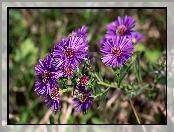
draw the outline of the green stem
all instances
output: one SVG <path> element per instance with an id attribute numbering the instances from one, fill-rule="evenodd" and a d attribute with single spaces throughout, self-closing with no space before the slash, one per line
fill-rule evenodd
<path id="1" fill-rule="evenodd" d="M 123 18 L 124 15 L 124 11 L 126 10 L 122 9 L 121 15 Z"/>
<path id="2" fill-rule="evenodd" d="M 84 62 L 84 65 L 82 71 L 82 75 L 84 75 L 85 68 L 86 64 L 85 60 Z"/>
<path id="3" fill-rule="evenodd" d="M 68 88 L 66 89 L 61 89 L 60 91 L 60 95 L 64 93 L 65 92 L 67 92 L 71 90 L 73 88 Z"/>
<path id="4" fill-rule="evenodd" d="M 101 80 L 95 72 L 95 75 L 99 82 L 100 81 L 101 83 Z"/>
<path id="5" fill-rule="evenodd" d="M 101 85 L 113 88 L 117 88 L 119 86 L 110 84 L 103 82 L 96 82 L 100 85 Z"/>
<path id="6" fill-rule="evenodd" d="M 101 93 L 95 96 L 93 96 L 94 98 L 95 99 L 100 96 L 102 95 L 110 89 L 110 87 L 109 87 L 106 89 Z"/>

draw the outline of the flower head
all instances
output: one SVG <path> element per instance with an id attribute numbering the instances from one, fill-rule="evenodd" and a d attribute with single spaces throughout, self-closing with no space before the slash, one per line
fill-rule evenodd
<path id="1" fill-rule="evenodd" d="M 131 16 L 127 16 L 127 15 L 123 17 L 123 21 L 119 15 L 118 18 L 118 19 L 112 23 L 108 24 L 108 29 L 105 36 L 107 38 L 105 39 L 110 39 L 115 36 L 127 36 L 131 34 L 132 30 L 132 29 L 135 25 L 135 21 Z"/>
<path id="2" fill-rule="evenodd" d="M 142 40 L 143 36 L 140 32 L 136 31 L 134 31 L 131 33 L 132 34 L 127 37 L 130 39 L 131 39 L 133 44 L 136 44 Z"/>
<path id="3" fill-rule="evenodd" d="M 68 79 L 72 77 L 74 72 L 74 68 L 73 70 L 72 66 L 70 66 L 66 68 L 62 68 L 63 75 L 64 77 L 68 77 Z"/>
<path id="4" fill-rule="evenodd" d="M 84 37 L 86 40 L 87 34 L 88 36 L 87 32 L 88 28 L 84 25 L 80 28 L 79 27 L 77 31 L 73 30 L 71 34 L 69 35 L 72 36 Z"/>
<path id="5" fill-rule="evenodd" d="M 90 77 L 86 75 L 84 75 L 80 77 L 78 83 L 80 85 L 84 86 L 88 85 L 89 80 L 90 82 Z"/>
<path id="6" fill-rule="evenodd" d="M 70 38 L 62 39 L 62 41 L 56 45 L 52 51 L 52 53 L 51 53 L 53 57 L 57 60 L 57 58 L 60 63 L 61 61 L 61 66 L 66 67 L 64 68 L 68 68 L 71 64 L 72 68 L 79 68 L 79 63 L 81 63 L 81 59 L 82 59 L 86 56 L 88 48 L 88 41 L 85 39 L 81 37 L 73 36 L 68 37 Z"/>
<path id="7" fill-rule="evenodd" d="M 94 55 L 93 53 L 88 53 L 85 57 L 86 60 L 90 60 L 91 61 L 93 59 Z"/>
<path id="8" fill-rule="evenodd" d="M 39 60 L 39 62 L 40 64 L 35 67 L 36 77 L 37 80 L 35 84 L 36 87 L 35 90 L 38 95 L 41 96 L 43 95 L 44 96 L 51 93 L 51 88 L 56 86 L 57 84 L 57 79 L 62 76 L 62 74 L 54 64 L 53 62 L 54 60 L 49 56 L 48 56 L 43 60 Z"/>
<path id="9" fill-rule="evenodd" d="M 110 66 L 109 65 L 115 68 L 115 67 L 120 66 L 124 66 L 122 65 L 129 61 L 129 58 L 134 54 L 130 53 L 133 52 L 134 48 L 133 50 L 133 44 L 132 46 L 131 40 L 127 39 L 125 35 L 124 37 L 122 36 L 117 36 L 113 37 L 110 41 L 106 41 L 103 45 L 100 50 L 103 55 L 102 58 L 101 57 L 103 64 L 104 62 L 106 66 Z"/>
<path id="10" fill-rule="evenodd" d="M 84 86 L 79 85 L 78 88 L 78 90 L 75 98 L 74 99 L 73 104 L 74 108 L 75 106 L 76 112 L 83 111 L 85 113 L 87 113 L 89 107 L 92 106 L 93 99 L 94 99 L 91 95 L 91 89 L 87 90 L 86 90 Z"/>
<path id="11" fill-rule="evenodd" d="M 100 40 L 100 44 L 102 47 L 103 43 L 107 42 L 106 41 L 106 38 L 104 38 Z"/>
<path id="12" fill-rule="evenodd" d="M 83 28 L 79 28 L 77 32 L 78 36 L 82 36 L 87 37 L 88 34 L 86 33 L 88 28 L 84 25 L 81 27 Z"/>
<path id="13" fill-rule="evenodd" d="M 59 103 L 59 89 L 55 87 L 55 89 L 54 87 L 51 91 L 51 95 L 50 93 L 45 101 L 47 103 L 46 106 L 49 105 L 50 109 L 52 110 L 53 108 L 54 112 L 55 112 L 61 108 L 59 105 L 60 101 Z"/>

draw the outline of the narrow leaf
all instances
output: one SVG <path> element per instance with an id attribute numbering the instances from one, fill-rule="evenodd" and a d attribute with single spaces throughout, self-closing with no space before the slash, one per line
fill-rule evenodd
<path id="1" fill-rule="evenodd" d="M 96 60 L 95 67 L 95 73 L 94 73 L 97 78 L 99 81 L 103 81 L 100 71 L 99 66 Z"/>
<path id="2" fill-rule="evenodd" d="M 133 94 L 131 93 L 127 95 L 123 98 L 123 101 L 127 101 L 131 99 L 136 96 L 137 96 L 142 93 L 146 91 L 145 90 L 150 86 L 148 85 L 144 85 L 146 86 L 143 86 L 139 88 L 138 89 L 137 93 L 135 95 L 131 95 Z"/>
<path id="3" fill-rule="evenodd" d="M 167 82 L 166 77 L 162 77 L 158 79 L 157 82 L 158 83 L 164 85 L 166 85 L 166 80 Z"/>
<path id="4" fill-rule="evenodd" d="M 103 124 L 105 123 L 101 120 L 95 117 L 94 116 L 91 120 L 93 124 Z M 102 131 L 100 130 L 99 128 L 100 132 Z"/>
<path id="5" fill-rule="evenodd" d="M 95 64 L 95 69 L 96 73 L 99 73 L 99 66 L 97 62 L 97 60 Z"/>
<path id="6" fill-rule="evenodd" d="M 103 105 L 106 100 L 107 95 L 109 91 L 109 87 L 105 92 L 104 90 L 104 94 L 103 94 L 101 102 L 98 108 L 96 109 L 98 109 Z"/>
<path id="7" fill-rule="evenodd" d="M 139 62 L 140 58 L 139 60 L 139 55 L 137 55 L 137 58 L 135 62 L 136 76 L 139 83 L 143 82 L 142 81 L 141 72 L 141 67 Z"/>
<path id="8" fill-rule="evenodd" d="M 132 62 L 131 64 L 126 67 L 121 73 L 118 80 L 118 87 L 120 87 L 121 82 L 126 75 L 133 64 Z"/>

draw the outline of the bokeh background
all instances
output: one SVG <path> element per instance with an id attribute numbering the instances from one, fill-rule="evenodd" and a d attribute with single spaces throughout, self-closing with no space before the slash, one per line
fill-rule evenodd
<path id="1" fill-rule="evenodd" d="M 108 10 L 100 9 L 10 9 L 9 12 L 9 87 L 9 121 L 13 124 L 59 124 L 138 124 L 134 113 L 128 101 L 121 101 L 125 96 L 124 92 L 118 89 L 111 89 L 107 95 L 104 104 L 98 109 L 97 109 L 101 102 L 98 100 L 94 102 L 92 108 L 90 108 L 87 114 L 80 113 L 76 113 L 72 107 L 72 98 L 70 93 L 60 98 L 62 108 L 62 112 L 58 112 L 55 116 L 45 105 L 44 98 L 40 98 L 34 93 L 35 74 L 34 69 L 37 64 L 39 59 L 43 59 L 49 53 L 51 48 L 59 42 L 62 38 L 67 36 L 75 29 L 77 29 L 84 25 L 88 26 L 88 37 L 90 48 L 90 52 L 93 52 L 101 70 L 103 78 L 106 78 L 113 82 L 115 75 L 112 70 L 101 63 L 99 51 L 100 46 L 99 42 L 104 36 L 107 29 L 107 24 L 117 19 L 118 16 L 131 15 L 136 21 L 135 29 L 139 31 L 145 36 L 139 45 L 138 48 L 142 50 L 141 61 L 143 84 L 153 84 L 156 75 L 151 72 L 158 72 L 159 79 L 157 85 L 155 85 L 156 89 L 152 91 L 146 91 L 137 97 L 132 99 L 135 109 L 140 119 L 142 124 L 166 124 L 166 69 L 164 68 L 159 70 L 158 64 L 166 61 L 166 9 L 106 9 Z M 136 81 L 135 71 L 132 68 L 131 70 L 124 80 L 132 82 Z"/>

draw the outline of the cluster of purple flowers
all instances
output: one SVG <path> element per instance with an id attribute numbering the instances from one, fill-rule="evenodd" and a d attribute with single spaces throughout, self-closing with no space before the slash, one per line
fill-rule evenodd
<path id="1" fill-rule="evenodd" d="M 80 68 L 80 64 L 83 64 L 85 59 L 86 60 L 91 58 L 91 56 L 88 52 L 88 48 L 89 48 L 88 44 L 87 35 L 87 27 L 84 26 L 76 31 L 72 31 L 72 33 L 67 37 L 62 39 L 52 50 L 50 54 L 44 59 L 39 60 L 39 65 L 36 66 L 35 69 L 37 81 L 36 80 L 35 87 L 36 85 L 35 91 L 37 95 L 42 96 L 46 98 L 45 102 L 49 105 L 50 109 L 53 109 L 54 111 L 55 112 L 61 108 L 59 99 L 60 91 L 61 90 L 58 85 L 58 79 L 61 77 L 66 77 L 69 79 L 73 77 L 75 69 L 79 69 Z M 83 75 L 79 80 L 77 87 L 78 90 L 80 95 L 79 97 L 74 98 L 73 106 L 75 107 L 77 112 L 82 110 L 86 113 L 93 100 L 93 97 L 91 97 L 91 90 L 86 90 L 85 87 L 90 79 L 85 75 Z"/>
<path id="2" fill-rule="evenodd" d="M 134 54 L 131 53 L 134 51 L 134 44 L 137 44 L 143 37 L 143 35 L 139 32 L 132 29 L 135 27 L 135 20 L 130 16 L 126 16 L 128 15 L 124 16 L 122 20 L 120 16 L 118 16 L 118 19 L 107 25 L 108 29 L 105 35 L 105 39 L 104 37 L 100 42 L 101 46 L 100 52 L 101 50 L 102 57 L 102 61 L 106 66 L 110 66 L 114 67 L 121 66 L 121 67 L 128 62 L 130 57 Z"/>
<path id="3" fill-rule="evenodd" d="M 54 109 L 54 112 L 61 109 L 59 98 L 61 92 L 61 88 L 59 86 L 58 81 L 62 76 L 69 79 L 73 78 L 75 74 L 75 70 L 80 70 L 80 66 L 84 64 L 86 60 L 91 60 L 93 56 L 87 52 L 89 47 L 87 37 L 88 36 L 87 31 L 87 26 L 83 26 L 76 31 L 73 31 L 68 37 L 64 38 L 56 45 L 54 47 L 49 55 L 48 54 L 44 60 L 40 59 L 39 64 L 35 68 L 36 76 L 37 80 L 35 84 L 35 91 L 37 95 L 42 96 L 46 98 L 45 102 L 49 105 L 50 109 Z M 100 51 L 103 56 L 101 58 L 103 63 L 107 66 L 117 67 L 118 66 L 122 66 L 128 62 L 130 57 L 133 55 L 134 48 L 134 44 L 137 44 L 143 37 L 143 35 L 137 31 L 134 31 L 133 28 L 135 25 L 135 20 L 130 16 L 125 15 L 122 20 L 120 16 L 112 23 L 108 24 L 108 29 L 104 38 L 100 41 L 101 47 Z M 78 78 L 75 86 L 75 95 L 73 95 L 73 105 L 76 110 L 76 112 L 80 111 L 87 112 L 89 107 L 91 106 L 94 99 L 91 94 L 91 88 L 87 87 L 91 79 L 86 73 L 82 73 Z"/>

